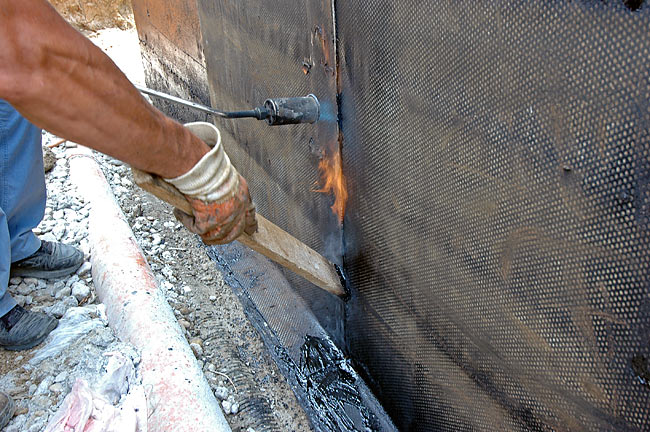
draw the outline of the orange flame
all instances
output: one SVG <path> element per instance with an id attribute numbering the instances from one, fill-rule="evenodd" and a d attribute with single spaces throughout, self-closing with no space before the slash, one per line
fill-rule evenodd
<path id="1" fill-rule="evenodd" d="M 345 212 L 346 203 L 348 198 L 347 183 L 343 173 L 340 151 L 336 151 L 331 157 L 323 157 L 319 163 L 319 170 L 321 177 L 321 181 L 323 185 L 320 189 L 312 190 L 313 192 L 326 193 L 330 193 L 334 195 L 334 203 L 331 207 L 332 211 L 337 215 L 339 224 L 342 224 Z"/>

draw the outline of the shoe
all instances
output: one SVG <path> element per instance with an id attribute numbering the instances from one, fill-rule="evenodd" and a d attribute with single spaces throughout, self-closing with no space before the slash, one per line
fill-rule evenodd
<path id="1" fill-rule="evenodd" d="M 56 328 L 58 324 L 57 320 L 43 313 L 28 311 L 19 306 L 15 306 L 12 310 L 0 318 L 0 347 L 12 351 L 20 351 L 30 349 L 44 341 L 50 332 Z"/>
<path id="2" fill-rule="evenodd" d="M 9 422 L 12 418 L 14 414 L 15 410 L 14 402 L 12 398 L 7 394 L 0 391 L 0 430 L 4 428 Z"/>
<path id="3" fill-rule="evenodd" d="M 41 246 L 34 254 L 22 260 L 12 263 L 10 273 L 12 278 L 18 276 L 45 279 L 55 279 L 64 277 L 72 274 L 80 267 L 83 262 L 84 257 L 81 251 L 69 245 L 46 241 L 42 241 Z"/>

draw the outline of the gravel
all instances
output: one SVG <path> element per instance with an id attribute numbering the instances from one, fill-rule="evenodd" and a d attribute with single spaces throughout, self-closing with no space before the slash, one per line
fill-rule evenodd
<path id="1" fill-rule="evenodd" d="M 44 219 L 35 231 L 42 239 L 67 243 L 83 250 L 86 260 L 76 274 L 66 278 L 55 280 L 14 277 L 10 279 L 8 290 L 19 304 L 36 311 L 42 311 L 60 319 L 59 325 L 41 345 L 29 351 L 18 352 L 0 351 L 0 389 L 10 394 L 16 403 L 16 414 L 4 430 L 8 432 L 26 431 L 31 432 L 42 431 L 63 401 L 77 377 L 87 380 L 91 388 L 98 384 L 104 374 L 108 359 L 105 354 L 118 350 L 137 364 L 139 356 L 134 348 L 117 340 L 114 333 L 107 325 L 102 305 L 97 302 L 91 273 L 90 249 L 87 241 L 89 205 L 76 193 L 74 186 L 68 181 L 67 146 L 58 145 L 51 150 L 48 157 L 55 161 L 50 173 L 46 174 L 47 190 L 47 206 Z M 44 132 L 43 143 L 47 144 L 59 141 L 52 135 Z"/>
<path id="2" fill-rule="evenodd" d="M 115 159 L 96 153 L 96 157 L 113 191 L 158 282 L 174 312 L 194 355 L 203 367 L 204 373 L 233 430 L 246 431 L 289 430 L 299 432 L 312 430 L 307 418 L 291 390 L 267 352 L 259 336 L 247 319 L 237 297 L 225 283 L 195 235 L 188 232 L 173 216 L 171 207 L 148 194 L 132 184 L 126 185 L 123 179 L 132 179 L 128 165 L 114 163 Z M 266 407 L 263 413 L 257 408 L 261 403 Z"/>
<path id="3" fill-rule="evenodd" d="M 87 285 L 82 282 L 76 282 L 72 285 L 71 292 L 72 296 L 79 302 L 81 302 L 87 298 L 90 294 L 90 289 Z"/>
<path id="4" fill-rule="evenodd" d="M 237 297 L 225 283 L 195 235 L 187 231 L 173 216 L 171 207 L 141 190 L 131 182 L 125 186 L 124 179 L 132 179 L 129 167 L 97 152 L 96 157 L 112 189 L 157 280 L 176 316 L 179 324 L 217 399 L 222 401 L 222 408 L 232 430 L 247 431 L 287 430 L 299 432 L 312 430 L 308 420 L 290 388 L 267 352 L 259 336 L 247 319 Z M 257 409 L 262 404 L 267 408 Z M 223 401 L 229 402 L 224 408 Z"/>

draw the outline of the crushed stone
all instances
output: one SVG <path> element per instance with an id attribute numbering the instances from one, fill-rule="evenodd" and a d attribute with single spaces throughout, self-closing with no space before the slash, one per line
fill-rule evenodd
<path id="1" fill-rule="evenodd" d="M 67 146 L 56 146 L 51 151 L 56 161 L 51 173 L 46 174 L 47 194 L 47 205 L 44 219 L 35 231 L 41 239 L 65 242 L 85 251 L 85 261 L 77 274 L 62 279 L 52 280 L 14 277 L 10 279 L 8 290 L 18 303 L 36 311 L 42 311 L 60 319 L 59 325 L 48 337 L 44 343 L 29 351 L 15 352 L 0 350 L 0 390 L 7 392 L 16 402 L 16 414 L 4 430 L 8 432 L 35 432 L 42 431 L 70 391 L 75 380 L 79 378 L 85 379 L 92 388 L 99 384 L 106 371 L 108 360 L 107 353 L 116 351 L 131 359 L 136 365 L 139 361 L 139 355 L 133 347 L 119 341 L 108 326 L 104 305 L 97 302 L 91 273 L 90 250 L 88 243 L 88 206 L 68 180 Z M 43 133 L 43 144 L 59 141 L 52 134 Z"/>
<path id="2" fill-rule="evenodd" d="M 262 431 L 276 430 L 302 432 L 312 430 L 309 420 L 297 401 L 290 387 L 269 355 L 260 337 L 248 320 L 237 297 L 226 283 L 195 235 L 187 231 L 173 216 L 171 207 L 135 186 L 128 166 L 108 156 L 97 154 L 97 158 L 118 202 L 123 210 L 161 288 L 174 312 L 189 343 L 195 343 L 202 350 L 195 349 L 195 354 L 213 391 L 218 387 L 226 387 L 229 392 L 224 399 L 231 401 L 230 410 L 225 416 L 233 431 Z M 99 33 L 99 39 L 94 39 L 127 75 L 134 82 L 144 83 L 140 53 L 129 48 L 138 43 L 137 32 L 133 30 L 121 31 L 115 40 L 115 33 Z"/>

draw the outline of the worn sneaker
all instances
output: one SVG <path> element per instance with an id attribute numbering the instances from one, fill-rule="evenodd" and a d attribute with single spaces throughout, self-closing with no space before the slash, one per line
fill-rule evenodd
<path id="1" fill-rule="evenodd" d="M 0 391 L 0 430 L 4 428 L 9 422 L 12 418 L 15 410 L 14 403 L 13 399 L 9 395 L 5 393 Z"/>
<path id="2" fill-rule="evenodd" d="M 73 273 L 80 267 L 83 262 L 84 257 L 81 251 L 69 245 L 46 241 L 42 241 L 41 246 L 34 254 L 22 260 L 12 263 L 10 272 L 12 277 L 19 276 L 46 279 L 53 279 L 65 277 Z"/>
<path id="3" fill-rule="evenodd" d="M 0 347 L 12 351 L 20 351 L 29 349 L 41 343 L 58 324 L 57 320 L 43 313 L 28 311 L 20 306 L 16 306 L 6 314 L 0 318 Z"/>

